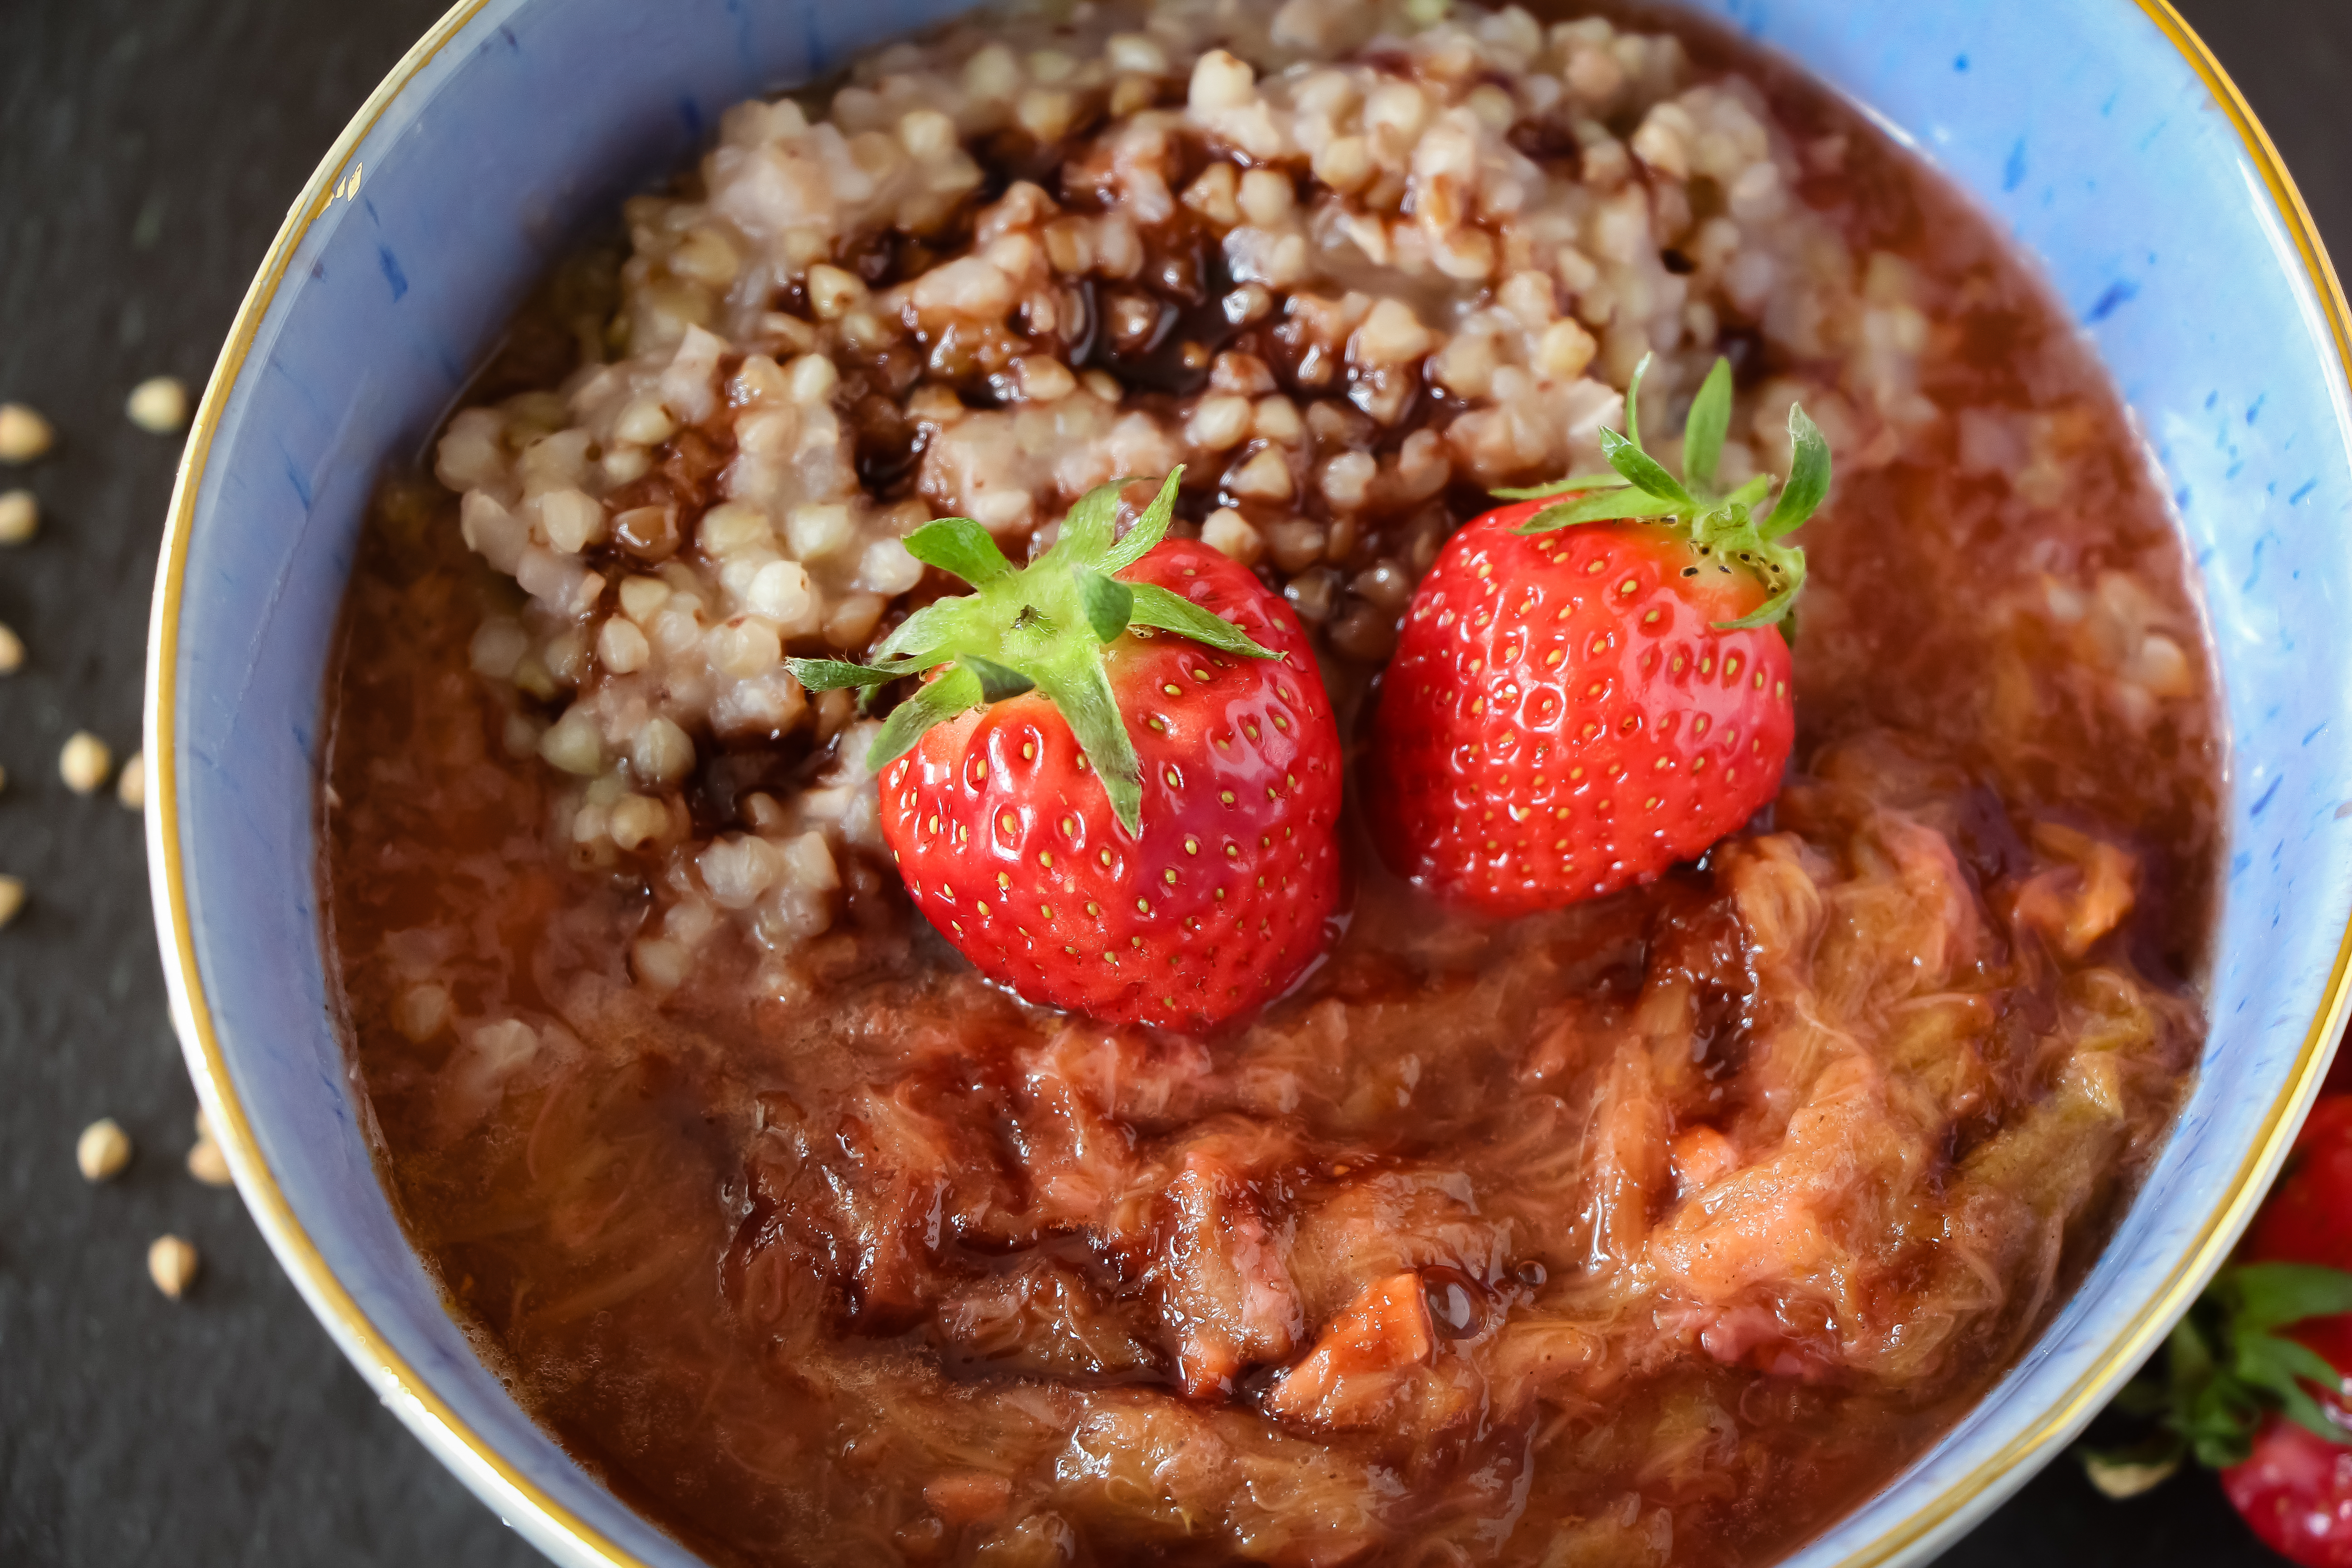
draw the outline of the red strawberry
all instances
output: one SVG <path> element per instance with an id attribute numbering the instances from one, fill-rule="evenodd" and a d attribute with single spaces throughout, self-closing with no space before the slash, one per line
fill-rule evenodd
<path id="1" fill-rule="evenodd" d="M 2240 1253 L 2256 1265 L 2315 1268 L 2329 1277 L 2302 1276 L 2295 1282 L 2313 1294 L 2296 1300 L 2286 1338 L 2315 1360 L 2286 1353 L 2301 1365 L 2281 1368 L 2301 1375 L 2287 1384 L 2301 1399 L 2273 1389 L 2284 1414 L 2271 1414 L 2255 1428 L 2246 1458 L 2221 1472 L 2223 1489 L 2257 1535 L 2275 1551 L 2310 1568 L 2352 1568 L 2352 1315 L 2304 1309 L 2352 1305 L 2352 1280 L 2337 1271 L 2352 1265 L 2352 1096 L 2319 1100 L 2298 1136 L 2288 1172 L 2267 1199 Z"/>
<path id="2" fill-rule="evenodd" d="M 2352 1449 L 2339 1441 L 2317 1436 L 2302 1426 L 2273 1415 L 2257 1431 L 2247 1459 L 2221 1472 L 2222 1489 L 2259 1539 L 2286 1558 L 2307 1568 L 2352 1568 Z M 2341 1404 L 2330 1401 L 2331 1409 L 2342 1411 Z"/>
<path id="3" fill-rule="evenodd" d="M 809 686 L 877 685 L 920 670 L 936 676 L 891 714 L 867 761 L 880 774 L 883 830 L 918 908 L 978 968 L 1031 1002 L 1083 1012 L 1106 1021 L 1204 1030 L 1283 992 L 1323 950 L 1340 894 L 1339 745 L 1329 702 L 1294 613 L 1243 567 L 1193 541 L 1164 541 L 1178 483 L 1174 475 L 1124 538 L 1114 539 L 1118 487 L 1102 487 L 1074 507 L 1054 548 L 1026 569 L 1013 570 L 980 526 L 961 518 L 930 523 L 905 542 L 918 558 L 965 578 L 977 591 L 919 610 L 886 639 L 871 667 L 796 660 L 795 672 Z"/>
<path id="4" fill-rule="evenodd" d="M 1616 473 L 1528 490 L 1456 532 L 1416 592 L 1380 696 L 1369 799 L 1376 839 L 1392 868 L 1444 900 L 1505 916 L 1553 908 L 1650 880 L 1737 828 L 1776 795 L 1795 733 L 1790 653 L 1777 627 L 1803 582 L 1803 552 L 1778 542 L 1815 510 L 1829 487 L 1829 453 L 1811 421 L 1792 408 L 1795 471 L 1769 517 L 1755 515 L 1770 482 L 1760 478 L 1722 497 L 1711 489 L 1732 403 L 1729 365 L 1719 361 L 1692 407 L 1685 445 L 1688 481 L 1678 481 L 1640 449 L 1634 415 L 1641 376 L 1628 395 L 1628 437 L 1602 436 Z"/>
<path id="5" fill-rule="evenodd" d="M 2189 1457 L 2220 1468 L 2221 1487 L 2256 1535 L 2276 1551 L 2308 1568 L 2352 1568 L 2352 1096 L 2320 1099 L 2299 1135 L 2286 1173 L 2265 1202 L 2233 1266 L 2224 1269 L 2172 1331 L 2164 1352 L 2116 1402 L 2120 1413 L 2158 1418 L 2154 1430 L 2131 1447 L 2082 1452 L 2092 1482 L 2113 1497 L 2127 1497 L 2164 1480 Z"/>

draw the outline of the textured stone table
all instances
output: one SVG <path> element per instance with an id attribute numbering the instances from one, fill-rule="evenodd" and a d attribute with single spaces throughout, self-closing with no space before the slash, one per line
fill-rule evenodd
<path id="1" fill-rule="evenodd" d="M 373 1403 L 278 1270 L 233 1194 L 198 1185 L 183 1172 L 194 1101 L 170 1036 L 150 919 L 138 820 L 110 797 L 76 798 L 57 780 L 56 757 L 68 733 L 88 727 L 126 755 L 137 746 L 142 649 L 152 564 L 177 443 L 131 427 L 121 409 L 129 388 L 155 373 L 202 384 L 246 284 L 299 184 L 369 89 L 439 12 L 439 0 L 6 0 L 0 4 L 0 396 L 34 402 L 58 426 L 60 448 L 29 475 L 47 517 L 36 543 L 0 552 L 0 618 L 26 637 L 29 664 L 0 685 L 0 869 L 26 878 L 33 901 L 0 942 L 0 1562 L 14 1565 L 523 1565 L 536 1560 Z M 2352 174 L 2343 116 L 2352 99 L 2352 6 L 2336 0 L 2183 0 L 2267 120 L 2339 254 L 2352 254 Z M 2100 1500 L 2062 1463 L 1947 1558 L 1950 1565 L 2166 1568 L 2264 1562 L 2206 1479 L 2182 1479 L 2126 1507 Z M 72 1164 L 76 1131 L 110 1113 L 137 1140 L 135 1163 L 113 1185 L 87 1187 Z M 144 1247 L 167 1229 L 197 1244 L 205 1272 L 186 1301 L 169 1303 L 146 1282 Z"/>

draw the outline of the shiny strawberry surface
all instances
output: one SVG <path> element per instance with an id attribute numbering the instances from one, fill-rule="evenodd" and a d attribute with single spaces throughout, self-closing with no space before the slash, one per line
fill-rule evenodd
<path id="1" fill-rule="evenodd" d="M 1382 686 L 1367 785 L 1376 839 L 1393 869 L 1448 902 L 1502 916 L 1555 908 L 1650 880 L 1738 827 L 1776 795 L 1794 736 L 1790 650 L 1778 627 L 1716 630 L 1758 607 L 1765 590 L 1738 563 L 1714 560 L 1653 523 L 1608 521 L 1525 536 L 1514 531 L 1546 503 L 1531 500 L 1493 510 L 1454 535 L 1416 593 Z"/>

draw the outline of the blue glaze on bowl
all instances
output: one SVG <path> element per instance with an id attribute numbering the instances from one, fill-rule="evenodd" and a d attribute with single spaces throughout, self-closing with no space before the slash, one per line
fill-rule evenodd
<path id="1" fill-rule="evenodd" d="M 394 1407 L 494 1508 L 561 1562 L 688 1564 L 691 1554 L 634 1516 L 538 1429 L 476 1357 L 407 1245 L 373 1169 L 328 997 L 317 922 L 313 805 L 325 659 L 365 501 L 382 467 L 413 458 L 523 293 L 572 238 L 608 221 L 619 198 L 685 162 L 730 102 L 823 71 L 857 50 L 957 7 L 956 0 L 487 0 L 406 65 L 322 172 L 256 290 L 199 420 L 160 584 L 148 750 L 164 773 L 149 817 L 159 912 L 189 1058 L 262 1226 L 328 1325 Z M 2113 1244 L 2030 1354 L 1942 1444 L 1795 1560 L 1808 1564 L 1917 1559 L 2009 1491 L 2098 1400 L 2217 1258 L 2306 1096 L 2339 1000 L 2331 978 L 2352 905 L 2352 416 L 2326 286 L 2238 126 L 2154 15 L 2125 0 L 1986 0 L 1890 8 L 1834 0 L 1706 0 L 1697 7 L 1801 59 L 1968 190 L 2033 253 L 2098 346 L 2168 478 L 2202 582 L 2224 675 L 2233 766 L 2226 899 L 2210 1002 L 2213 1030 L 2192 1101 Z"/>

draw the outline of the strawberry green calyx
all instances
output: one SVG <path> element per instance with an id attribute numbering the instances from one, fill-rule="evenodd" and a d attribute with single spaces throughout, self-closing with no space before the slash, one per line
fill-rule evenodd
<path id="1" fill-rule="evenodd" d="M 1014 568 L 981 524 L 964 517 L 933 521 L 903 540 L 910 555 L 971 584 L 973 593 L 936 601 L 909 616 L 875 649 L 870 663 L 795 658 L 785 663 L 806 689 L 874 688 L 910 676 L 938 672 L 889 714 L 865 761 L 874 773 L 913 747 L 926 731 L 976 708 L 1036 690 L 1055 707 L 1103 783 L 1117 817 L 1131 835 L 1140 828 L 1140 768 L 1105 665 L 1105 648 L 1133 626 L 1166 631 L 1239 657 L 1269 659 L 1279 657 L 1226 621 L 1160 585 L 1124 583 L 1116 575 L 1159 545 L 1170 528 L 1182 468 L 1167 476 L 1156 498 L 1122 537 L 1115 532 L 1123 479 L 1091 489 L 1069 510 L 1054 546 L 1025 568 Z"/>
<path id="2" fill-rule="evenodd" d="M 1811 517 L 1829 493 L 1832 473 L 1830 449 L 1815 424 L 1795 405 L 1790 410 L 1792 470 L 1770 512 L 1759 514 L 1772 480 L 1763 474 L 1727 492 L 1719 492 L 1715 484 L 1733 406 L 1732 375 L 1728 361 L 1718 358 L 1694 401 L 1685 426 L 1684 477 L 1678 479 L 1641 447 L 1637 402 L 1652 358 L 1644 356 L 1625 395 L 1625 434 L 1602 430 L 1601 447 L 1613 472 L 1567 479 L 1546 486 L 1495 492 L 1511 501 L 1572 496 L 1538 512 L 1516 531 L 1530 534 L 1599 521 L 1633 520 L 1658 522 L 1727 568 L 1746 570 L 1768 590 L 1767 601 L 1749 616 L 1716 625 L 1722 631 L 1776 624 L 1789 615 L 1806 576 L 1803 551 L 1780 542 Z"/>
<path id="3" fill-rule="evenodd" d="M 2117 1395 L 2114 1407 L 2124 1415 L 2153 1420 L 2153 1430 L 2126 1448 L 2077 1449 L 2095 1483 L 2105 1490 L 2166 1476 L 2187 1458 L 2215 1469 L 2240 1464 L 2248 1458 L 2258 1426 L 2273 1411 L 2337 1446 L 2352 1446 L 2352 1436 L 2309 1391 L 2309 1384 L 2334 1391 L 2343 1385 L 2343 1375 L 2314 1349 L 2278 1331 L 2300 1322 L 2352 1312 L 2352 1273 L 2315 1265 L 2265 1260 L 2226 1268 L 2169 1335 L 2163 1353 Z"/>

